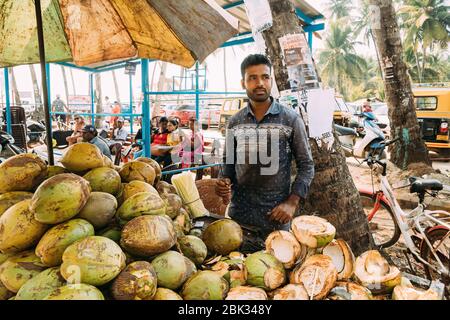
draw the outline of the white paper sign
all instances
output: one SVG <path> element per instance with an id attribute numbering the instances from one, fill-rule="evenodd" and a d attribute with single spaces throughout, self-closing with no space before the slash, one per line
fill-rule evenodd
<path id="1" fill-rule="evenodd" d="M 260 33 L 269 28 L 273 25 L 273 20 L 271 11 L 270 6 L 268 0 L 244 0 L 246 10 L 252 30 L 253 34 Z"/>

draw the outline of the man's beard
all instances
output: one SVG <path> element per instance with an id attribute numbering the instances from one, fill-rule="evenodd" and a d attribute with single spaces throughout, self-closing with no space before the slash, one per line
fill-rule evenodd
<path id="1" fill-rule="evenodd" d="M 270 93 L 266 91 L 265 94 L 256 94 L 256 93 L 252 91 L 246 90 L 247 95 L 252 101 L 259 102 L 263 102 L 270 98 Z"/>

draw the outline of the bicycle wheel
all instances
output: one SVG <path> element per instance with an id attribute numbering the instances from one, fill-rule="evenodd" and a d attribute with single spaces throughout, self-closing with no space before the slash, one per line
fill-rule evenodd
<path id="1" fill-rule="evenodd" d="M 380 207 L 372 218 L 369 222 L 369 228 L 374 240 L 375 244 L 378 248 L 386 248 L 391 246 L 395 244 L 398 240 L 401 234 L 400 230 L 396 222 L 393 211 L 388 205 L 383 202 L 380 202 Z M 369 216 L 375 206 L 376 196 L 372 196 L 364 193 L 360 193 L 361 203 L 365 212 L 366 216 Z"/>
<path id="2" fill-rule="evenodd" d="M 438 229 L 433 229 L 426 233 L 427 238 L 441 261 L 448 271 L 450 267 L 450 230 L 443 228 L 436 228 Z M 435 268 L 439 269 L 439 265 L 430 248 L 425 242 L 423 242 L 420 249 L 421 257 L 428 262 Z M 450 286 L 450 277 L 442 278 L 439 273 L 428 266 L 424 264 L 425 272 L 429 280 L 441 280 L 446 286 Z"/>

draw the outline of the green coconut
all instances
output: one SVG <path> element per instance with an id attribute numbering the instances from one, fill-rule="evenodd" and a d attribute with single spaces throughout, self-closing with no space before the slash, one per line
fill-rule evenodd
<path id="1" fill-rule="evenodd" d="M 106 227 L 113 219 L 116 212 L 118 206 L 116 198 L 112 195 L 108 193 L 102 192 L 92 192 L 89 197 L 87 202 L 83 208 L 82 208 L 77 217 L 84 219 L 88 221 L 93 225 L 95 229 L 100 229 Z"/>
<path id="2" fill-rule="evenodd" d="M 99 236 L 102 236 L 108 238 L 112 240 L 118 244 L 120 244 L 121 234 L 121 229 L 118 227 L 110 227 L 106 229 L 105 229 L 98 233 Z"/>
<path id="3" fill-rule="evenodd" d="M 194 236 L 195 236 L 201 239 L 202 238 L 202 234 L 203 234 L 201 229 L 199 228 L 193 228 L 192 230 L 191 228 L 188 234 Z"/>
<path id="4" fill-rule="evenodd" d="M 120 190 L 121 186 L 121 178 L 118 172 L 111 168 L 103 167 L 93 169 L 82 177 L 88 181 L 89 181 L 92 191 L 109 193 L 114 196 L 118 194 Z"/>
<path id="5" fill-rule="evenodd" d="M 44 300 L 104 300 L 104 297 L 100 290 L 93 286 L 88 284 L 81 283 L 79 284 L 71 284 L 60 287 L 54 290 L 54 291 L 44 298 Z"/>
<path id="6" fill-rule="evenodd" d="M 13 191 L 32 191 L 44 180 L 47 174 L 47 167 L 44 161 L 36 155 L 28 153 L 12 156 L 0 164 L 0 194 L 1 194 Z"/>
<path id="7" fill-rule="evenodd" d="M 10 257 L 14 255 L 16 253 L 4 253 L 0 252 L 0 265 L 4 262 Z"/>
<path id="8" fill-rule="evenodd" d="M 185 235 L 189 233 L 192 227 L 192 220 L 189 214 L 184 208 L 180 208 L 178 216 L 174 219 L 173 220 L 175 226 L 181 235 Z"/>
<path id="9" fill-rule="evenodd" d="M 163 181 L 159 181 L 156 185 L 156 188 L 158 192 L 160 195 L 165 193 L 166 194 L 177 194 L 177 191 L 175 187 L 171 184 L 167 182 Z"/>
<path id="10" fill-rule="evenodd" d="M 211 252 L 216 253 L 222 255 L 226 255 L 233 251 L 237 250 L 241 245 L 243 241 L 243 233 L 242 229 L 239 224 L 234 221 L 230 219 L 222 219 L 214 222 L 207 226 L 202 235 L 202 239 L 205 243 L 207 247 Z"/>
<path id="11" fill-rule="evenodd" d="M 80 142 L 68 147 L 61 160 L 61 164 L 67 169 L 72 172 L 84 172 L 95 168 L 104 167 L 104 162 L 103 155 L 99 148 L 93 144 L 86 142 Z"/>
<path id="12" fill-rule="evenodd" d="M 45 270 L 38 274 L 34 277 L 29 280 L 21 287 L 16 296 L 15 300 L 42 300 L 56 289 L 66 284 L 65 280 L 61 275 L 59 267 L 54 267 Z"/>
<path id="13" fill-rule="evenodd" d="M 46 179 L 47 179 L 56 175 L 59 174 L 65 173 L 69 173 L 69 171 L 65 168 L 60 166 L 50 165 L 49 164 Z"/>
<path id="14" fill-rule="evenodd" d="M 94 228 L 88 221 L 81 219 L 73 219 L 53 227 L 44 234 L 36 247 L 35 251 L 36 255 L 40 258 L 44 265 L 51 267 L 60 265 L 62 262 L 62 256 L 67 247 L 68 247 L 77 241 L 94 235 Z"/>
<path id="15" fill-rule="evenodd" d="M 312 216 L 304 215 L 305 216 L 300 216 L 293 219 L 291 225 L 291 230 L 299 242 L 311 248 L 320 248 L 325 246 L 333 240 L 335 236 L 336 231 L 335 227 L 326 220 L 322 218 L 316 216 Z"/>
<path id="16" fill-rule="evenodd" d="M 145 215 L 133 219 L 124 226 L 120 242 L 122 247 L 128 252 L 134 255 L 144 257 L 149 257 L 169 250 L 176 242 L 176 233 L 172 221 L 168 216 L 150 215 Z"/>
<path id="17" fill-rule="evenodd" d="M 159 196 L 158 191 L 151 185 L 145 182 L 137 180 L 134 180 L 130 182 L 123 185 L 123 201 L 138 193 L 144 192 L 148 192 L 153 193 Z"/>
<path id="18" fill-rule="evenodd" d="M 282 263 L 277 259 L 273 256 L 263 251 L 260 251 L 255 253 L 251 254 L 246 258 L 244 263 L 247 270 L 247 284 L 253 286 L 262 288 L 267 291 L 276 289 L 285 283 L 286 279 L 285 269 Z"/>
<path id="19" fill-rule="evenodd" d="M 153 193 L 145 192 L 141 192 L 143 193 L 138 193 L 125 200 L 124 202 L 117 211 L 117 216 L 124 220 L 130 220 L 136 217 L 144 215 L 164 215 L 166 212 L 166 206 L 163 200 L 157 195 Z"/>
<path id="20" fill-rule="evenodd" d="M 121 186 L 119 191 L 117 195 L 116 196 L 117 202 L 119 207 L 123 204 L 124 200 L 124 189 L 125 185 L 128 185 L 125 183 L 121 183 Z"/>
<path id="21" fill-rule="evenodd" d="M 70 283 L 83 283 L 97 286 L 105 284 L 115 278 L 125 267 L 125 255 L 120 247 L 113 241 L 107 238 L 99 236 L 89 236 L 72 244 L 65 250 L 62 258 L 63 262 L 61 266 L 61 275 Z"/>
<path id="22" fill-rule="evenodd" d="M 0 301 L 8 300 L 15 295 L 14 294 L 14 293 L 10 291 L 5 287 L 1 281 L 0 282 Z"/>
<path id="23" fill-rule="evenodd" d="M 0 280 L 7 289 L 12 292 L 17 293 L 24 284 L 30 279 L 37 275 L 41 272 L 46 268 L 41 262 L 39 257 L 37 257 L 33 251 L 24 251 L 7 259 L 0 267 Z"/>
<path id="24" fill-rule="evenodd" d="M 16 204 L 9 208 L 0 218 L 0 251 L 7 253 L 16 253 L 32 247 L 36 244 L 48 228 L 48 226 L 36 220 L 33 213 L 29 209 L 31 199 L 27 199 Z"/>
<path id="25" fill-rule="evenodd" d="M 175 290 L 182 286 L 185 281 L 193 274 L 197 271 L 195 266 L 192 261 L 185 257 L 181 254 L 175 251 L 168 251 L 161 254 L 154 258 L 151 263 L 157 275 L 158 281 L 158 286 L 170 289 Z"/>
<path id="26" fill-rule="evenodd" d="M 175 292 L 169 289 L 165 288 L 157 288 L 156 293 L 153 298 L 153 300 L 183 300 L 182 297 Z"/>
<path id="27" fill-rule="evenodd" d="M 145 261 L 137 261 L 130 264 L 117 276 L 112 285 L 112 294 L 115 300 L 152 300 L 157 290 L 157 276 L 151 264 Z"/>
<path id="28" fill-rule="evenodd" d="M 212 271 L 207 270 L 203 271 L 199 271 L 190 277 L 185 283 L 182 288 L 181 295 L 184 300 L 224 300 L 227 295 L 229 290 L 229 286 L 227 281 L 223 277 Z"/>
<path id="29" fill-rule="evenodd" d="M 191 260 L 197 265 L 201 265 L 205 259 L 207 255 L 207 248 L 203 241 L 199 238 L 191 235 L 188 235 L 183 237 L 178 240 L 178 244 L 181 251 L 185 256 Z"/>
<path id="30" fill-rule="evenodd" d="M 148 164 L 141 161 L 132 161 L 127 163 L 126 163 L 120 168 L 119 173 L 123 182 L 130 182 L 136 180 L 143 181 L 151 185 L 153 185 L 156 176 L 155 171 L 152 166 Z"/>
<path id="31" fill-rule="evenodd" d="M 140 157 L 135 160 L 136 161 L 140 161 L 148 164 L 153 167 L 153 168 L 155 171 L 155 179 L 153 184 L 155 185 L 161 180 L 162 174 L 162 170 L 161 166 L 158 162 L 153 159 L 144 157 Z"/>
<path id="32" fill-rule="evenodd" d="M 37 221 L 48 224 L 57 224 L 65 221 L 77 215 L 87 202 L 90 194 L 89 182 L 81 177 L 74 174 L 59 174 L 48 179 L 39 186 L 34 194 L 30 205 L 30 209 L 34 214 Z"/>
<path id="33" fill-rule="evenodd" d="M 0 216 L 8 209 L 15 204 L 22 201 L 27 199 L 31 199 L 33 195 L 32 193 L 23 191 L 12 191 L 14 192 L 9 192 L 2 194 L 0 194 Z"/>
<path id="34" fill-rule="evenodd" d="M 160 195 L 162 199 L 166 205 L 166 213 L 169 217 L 173 219 L 177 217 L 178 216 L 183 203 L 182 204 L 182 199 L 176 194 L 170 194 L 164 193 Z"/>

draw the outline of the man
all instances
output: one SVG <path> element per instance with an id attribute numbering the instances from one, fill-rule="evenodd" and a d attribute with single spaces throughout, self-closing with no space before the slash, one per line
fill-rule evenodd
<path id="1" fill-rule="evenodd" d="M 159 146 L 167 146 L 167 140 L 169 132 L 167 128 L 168 124 L 168 118 L 164 116 L 159 119 L 158 125 L 159 125 L 158 130 L 151 134 L 151 155 L 156 161 L 164 166 L 166 166 L 172 163 L 171 158 L 170 150 L 164 150 L 159 148 Z"/>
<path id="2" fill-rule="evenodd" d="M 230 119 L 227 131 L 226 144 L 223 160 L 224 164 L 222 178 L 218 181 L 216 191 L 225 201 L 231 200 L 228 212 L 230 217 L 240 223 L 257 227 L 261 232 L 265 236 L 274 230 L 289 230 L 291 221 L 298 209 L 301 200 L 306 198 L 314 173 L 314 166 L 307 135 L 303 121 L 294 110 L 278 104 L 270 95 L 272 87 L 271 64 L 266 56 L 258 54 L 246 57 L 241 65 L 242 78 L 241 83 L 246 92 L 249 99 L 249 105 L 241 110 Z M 291 187 L 291 159 L 295 159 L 298 173 Z"/>
<path id="3" fill-rule="evenodd" d="M 52 102 L 52 106 L 53 112 L 69 112 L 69 110 L 64 102 L 60 99 L 60 94 L 56 95 L 56 99 Z M 62 123 L 66 124 L 67 115 L 65 114 L 58 114 L 53 116 L 54 120 L 56 120 L 59 118 Z M 59 127 L 60 126 L 58 122 L 58 129 Z"/>
<path id="4" fill-rule="evenodd" d="M 120 114 L 121 112 L 121 107 L 119 102 L 115 101 L 113 107 L 111 111 L 111 113 L 116 114 Z M 112 126 L 114 128 L 118 127 L 117 126 L 117 122 L 118 116 L 111 116 L 109 122 L 110 120 L 110 126 Z"/>
<path id="5" fill-rule="evenodd" d="M 121 155 L 121 149 L 123 144 L 127 139 L 129 132 L 125 129 L 124 124 L 124 118 L 120 117 L 117 120 L 117 127 L 113 130 L 113 134 L 112 135 L 111 140 L 108 140 L 108 145 L 112 154 L 115 154 L 115 159 L 114 163 L 117 165 L 121 164 L 120 163 Z"/>
<path id="6" fill-rule="evenodd" d="M 111 159 L 111 153 L 109 148 L 105 141 L 98 137 L 98 133 L 95 127 L 91 125 L 86 125 L 82 130 L 82 137 L 84 142 L 88 142 L 97 146 L 104 155 Z"/>
<path id="7" fill-rule="evenodd" d="M 367 99 L 367 100 L 363 102 L 362 111 L 363 112 L 373 112 L 372 107 L 371 109 L 370 99 Z"/>

